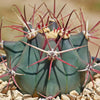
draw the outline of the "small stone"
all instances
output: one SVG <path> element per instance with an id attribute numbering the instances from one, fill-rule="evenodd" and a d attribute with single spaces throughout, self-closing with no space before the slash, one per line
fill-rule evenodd
<path id="1" fill-rule="evenodd" d="M 11 92 L 12 91 L 8 90 L 7 95 L 7 100 L 12 100 L 12 97 Z"/>
<path id="2" fill-rule="evenodd" d="M 93 100 L 89 94 L 87 94 L 87 100 Z"/>
<path id="3" fill-rule="evenodd" d="M 17 90 L 12 90 L 12 92 L 14 100 L 21 100 L 23 98 L 23 94 L 21 93 Z"/>
<path id="4" fill-rule="evenodd" d="M 70 99 L 71 100 L 75 100 L 77 98 L 72 96 L 68 94 L 67 95 Z"/>
<path id="5" fill-rule="evenodd" d="M 22 96 L 27 97 L 33 97 L 29 94 L 25 94 Z"/>
<path id="6" fill-rule="evenodd" d="M 4 97 L 6 95 L 1 93 L 0 92 L 0 97 Z"/>
<path id="7" fill-rule="evenodd" d="M 6 86 L 8 83 L 9 82 L 6 81 L 2 82 L 2 86 Z"/>
<path id="8" fill-rule="evenodd" d="M 0 78 L 0 84 L 3 82 Z"/>
<path id="9" fill-rule="evenodd" d="M 81 100 L 82 96 L 82 95 L 78 96 L 77 96 L 76 100 Z"/>
<path id="10" fill-rule="evenodd" d="M 100 74 L 96 74 L 95 76 L 94 74 L 94 79 L 100 78 Z"/>
<path id="11" fill-rule="evenodd" d="M 96 92 L 99 96 L 100 94 L 100 87 L 99 87 L 95 89 Z"/>
<path id="12" fill-rule="evenodd" d="M 38 97 L 33 98 L 31 97 L 23 99 L 26 100 L 38 100 Z"/>
<path id="13" fill-rule="evenodd" d="M 86 87 L 83 91 L 83 93 L 84 95 L 91 94 L 92 91 L 87 88 Z"/>
<path id="14" fill-rule="evenodd" d="M 92 90 L 93 86 L 93 84 L 94 83 L 90 82 L 86 85 L 86 88 L 88 88 Z"/>
<path id="15" fill-rule="evenodd" d="M 13 86 L 9 89 L 12 90 L 16 90 L 16 86 L 15 85 L 11 85 Z"/>
<path id="16" fill-rule="evenodd" d="M 2 91 L 1 92 L 5 94 L 5 92 L 6 94 L 8 90 L 15 90 L 17 88 L 13 85 L 12 80 L 9 84 L 8 88 L 7 85 L 3 88 L 2 87 Z M 7 82 L 7 84 L 8 84 L 8 83 Z"/>
<path id="17" fill-rule="evenodd" d="M 70 99 L 67 95 L 63 94 L 61 96 L 61 100 L 70 100 Z"/>
<path id="18" fill-rule="evenodd" d="M 2 82 L 2 84 L 0 84 L 0 92 L 4 94 L 6 94 L 8 91 L 8 86 L 7 88 L 8 83 L 9 82 L 6 81 Z"/>
<path id="19" fill-rule="evenodd" d="M 47 100 L 44 98 L 39 98 L 39 100 Z"/>
<path id="20" fill-rule="evenodd" d="M 58 96 L 57 95 L 56 99 L 54 97 L 54 100 L 55 100 L 60 100 L 60 97 Z"/>
<path id="21" fill-rule="evenodd" d="M 23 97 L 23 99 L 27 100 L 27 98 L 31 98 L 33 97 L 29 94 L 24 94 Z"/>
<path id="22" fill-rule="evenodd" d="M 100 79 L 98 77 L 95 81 L 95 83 L 96 87 L 100 87 Z"/>
<path id="23" fill-rule="evenodd" d="M 95 94 L 93 100 L 100 100 L 100 96 L 96 94 L 96 96 Z"/>
<path id="24" fill-rule="evenodd" d="M 34 97 L 34 98 L 29 94 L 24 94 L 23 97 L 24 100 L 38 100 L 38 97 Z"/>
<path id="25" fill-rule="evenodd" d="M 36 98 L 33 98 L 33 100 L 38 100 L 38 97 L 34 97 Z"/>
<path id="26" fill-rule="evenodd" d="M 8 92 L 8 88 L 6 87 L 4 87 L 1 92 L 1 93 L 6 94 Z"/>
<path id="27" fill-rule="evenodd" d="M 83 95 L 81 99 L 82 100 L 87 100 L 85 96 Z"/>
<path id="28" fill-rule="evenodd" d="M 83 96 L 81 99 L 82 100 L 86 100 Z"/>
<path id="29" fill-rule="evenodd" d="M 18 97 L 13 100 L 23 100 L 23 97 Z"/>
<path id="30" fill-rule="evenodd" d="M 75 90 L 74 90 L 70 92 L 70 95 L 74 97 L 80 96 L 79 95 L 79 93 Z"/>

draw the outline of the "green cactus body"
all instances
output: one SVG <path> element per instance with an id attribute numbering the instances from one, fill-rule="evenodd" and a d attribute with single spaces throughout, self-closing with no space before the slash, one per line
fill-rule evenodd
<path id="1" fill-rule="evenodd" d="M 69 51 L 71 52 L 67 52 L 62 54 L 62 58 L 63 60 L 68 62 L 69 63 L 70 63 L 78 68 L 74 68 L 68 65 L 64 64 L 63 63 L 66 73 L 66 74 L 68 78 L 67 83 L 68 81 L 68 92 L 70 92 L 70 91 L 75 89 L 80 92 L 82 91 L 82 88 L 79 87 L 82 87 L 82 84 L 80 84 L 82 80 L 81 81 L 80 73 L 76 70 L 82 69 L 86 67 L 86 65 L 82 63 L 78 54 L 77 51 Z M 69 49 L 74 47 L 73 46 L 70 39 L 62 39 L 62 45 L 61 43 L 62 47 L 62 51 L 63 50 Z"/>
<path id="2" fill-rule="evenodd" d="M 39 65 L 37 77 L 37 91 L 39 91 L 39 92 L 47 95 L 48 96 L 57 95 L 55 94 L 62 92 L 60 93 L 65 93 L 67 89 L 66 88 L 67 84 L 66 77 L 67 79 L 65 72 L 62 62 L 58 61 L 59 60 L 54 60 L 52 66 L 51 72 L 50 79 L 48 79 L 48 75 L 49 71 L 50 61 L 48 60 L 41 62 Z M 51 41 L 49 42 L 52 48 L 54 48 L 56 44 L 55 43 L 54 41 Z M 44 49 L 49 50 L 48 46 Z M 42 57 L 45 57 L 45 55 L 44 53 Z"/>
<path id="3" fill-rule="evenodd" d="M 75 47 L 79 46 L 78 47 L 83 45 L 87 45 L 88 46 L 81 49 L 78 49 L 77 51 L 81 59 L 88 63 L 89 61 L 89 56 L 88 45 L 88 41 L 85 37 L 83 33 L 84 32 L 81 32 L 75 35 L 73 35 L 70 37 L 73 45 Z M 84 56 L 83 54 L 84 52 Z"/>

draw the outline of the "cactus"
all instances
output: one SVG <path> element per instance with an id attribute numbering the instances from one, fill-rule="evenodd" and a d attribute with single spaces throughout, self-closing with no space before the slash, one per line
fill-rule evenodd
<path id="1" fill-rule="evenodd" d="M 54 97 L 62 93 L 68 93 L 72 90 L 75 90 L 81 93 L 84 87 L 90 79 L 91 79 L 93 83 L 93 79 L 92 76 L 96 73 L 100 73 L 100 65 L 95 62 L 98 55 L 100 49 L 99 45 L 91 41 L 90 38 L 99 39 L 98 37 L 94 37 L 92 34 L 93 32 L 97 32 L 93 30 L 98 26 L 100 22 L 99 22 L 88 31 L 88 25 L 87 25 L 82 12 L 80 8 L 81 18 L 83 19 L 80 19 L 78 14 L 77 14 L 76 10 L 73 10 L 69 15 L 68 13 L 67 18 L 63 16 L 62 15 L 61 13 L 65 6 L 65 5 L 62 7 L 57 16 L 55 14 L 55 0 L 54 1 L 54 10 L 53 12 L 49 9 L 45 3 L 42 4 L 36 9 L 34 5 L 33 14 L 30 19 L 29 22 L 26 21 L 25 8 L 24 6 L 24 17 L 22 14 L 19 8 L 15 5 L 14 5 L 17 9 L 20 15 L 21 16 L 17 15 L 17 16 L 20 20 L 24 26 L 15 25 L 7 26 L 2 26 L 2 22 L 1 21 L 0 34 L 1 35 L 1 27 L 5 28 L 8 27 L 19 31 L 23 33 L 23 35 L 21 36 L 15 36 L 18 37 L 22 37 L 24 38 L 18 41 L 5 41 L 1 40 L 1 36 L 0 36 L 1 48 L 6 52 L 7 58 L 7 66 L 6 64 L 4 65 L 8 68 L 7 69 L 6 73 L 0 76 L 1 79 L 10 81 L 12 79 L 17 87 L 19 88 L 22 93 L 28 93 L 32 95 L 37 94 L 41 96 L 46 95 L 43 97 L 47 97 L 51 96 Z M 90 54 L 90 53 L 88 49 L 88 42 L 90 42 L 98 46 L 98 51 L 93 61 Z M 39 15 L 40 21 L 37 22 L 35 27 L 34 24 L 34 17 L 40 8 L 40 7 L 44 5 L 46 7 L 47 11 L 44 15 Z M 70 26 L 69 22 L 71 21 L 71 17 L 74 12 L 77 16 L 78 20 L 80 21 L 80 25 L 75 27 L 71 29 Z M 76 32 L 76 28 L 80 28 L 80 32 Z M 64 18 L 66 18 L 67 22 L 65 23 L 63 22 Z M 58 19 L 61 14 L 61 20 Z M 76 33 L 78 34 L 73 35 L 72 32 Z M 42 20 L 46 19 L 46 23 Z M 2 60 L 4 59 L 1 56 Z"/>

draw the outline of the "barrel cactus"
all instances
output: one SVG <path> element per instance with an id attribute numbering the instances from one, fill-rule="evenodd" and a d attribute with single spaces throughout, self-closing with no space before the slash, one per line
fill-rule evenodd
<path id="1" fill-rule="evenodd" d="M 23 25 L 24 26 L 16 25 L 6 26 L 2 26 L 2 20 L 1 23 L 0 30 L 8 27 L 12 29 L 17 30 L 23 33 L 23 35 L 15 36 L 18 37 L 23 37 L 21 40 L 17 41 L 3 41 L 0 36 L 1 48 L 2 50 L 3 48 L 6 53 L 7 63 L 7 65 L 4 63 L 7 68 L 6 73 L 0 76 L 1 80 L 13 80 L 15 84 L 19 89 L 22 93 L 28 93 L 32 95 L 38 94 L 39 95 L 44 95 L 48 97 L 56 97 L 54 96 L 59 95 L 62 93 L 68 93 L 73 90 L 75 90 L 81 93 L 84 87 L 90 79 L 91 79 L 93 83 L 93 79 L 92 76 L 96 73 L 100 73 L 100 67 L 98 63 L 96 63 L 96 59 L 98 55 L 100 49 L 99 45 L 91 41 L 91 38 L 98 39 L 100 39 L 91 34 L 97 31 L 93 30 L 99 25 L 99 22 L 88 31 L 88 25 L 86 22 L 82 12 L 80 8 L 80 15 L 77 14 L 76 10 L 74 10 L 69 14 L 66 17 L 62 15 L 62 10 L 64 9 L 65 5 L 62 7 L 57 16 L 56 17 L 55 10 L 55 0 L 54 1 L 54 10 L 53 12 L 49 9 L 45 3 L 41 4 L 37 9 L 34 5 L 33 12 L 33 13 L 29 21 L 26 21 L 25 10 L 25 6 L 24 9 L 24 17 L 22 14 L 19 8 L 15 5 L 13 6 L 18 10 L 19 14 L 19 16 L 16 12 L 18 18 L 19 18 Z M 98 46 L 98 50 L 96 55 L 93 61 L 91 55 L 88 48 L 88 42 L 90 42 Z M 47 11 L 44 15 L 38 15 L 40 19 L 35 24 L 34 22 L 36 14 L 43 4 L 46 7 Z M 76 26 L 71 29 L 70 27 L 71 17 L 74 12 L 76 16 L 80 23 L 80 25 Z M 63 18 L 67 18 L 67 22 L 65 23 Z M 76 32 L 76 29 L 81 30 L 78 32 Z M 3 61 L 5 60 L 1 57 Z M 58 18 L 61 16 L 61 19 Z M 44 19 L 46 19 L 45 23 Z"/>

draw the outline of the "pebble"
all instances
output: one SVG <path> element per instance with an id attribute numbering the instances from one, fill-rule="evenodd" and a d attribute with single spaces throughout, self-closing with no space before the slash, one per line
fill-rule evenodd
<path id="1" fill-rule="evenodd" d="M 39 98 L 39 100 L 47 100 L 44 98 Z"/>
<path id="2" fill-rule="evenodd" d="M 0 78 L 0 84 L 3 82 Z"/>
<path id="3" fill-rule="evenodd" d="M 95 94 L 93 100 L 100 100 L 100 96 L 96 94 L 96 96 Z"/>
<path id="4" fill-rule="evenodd" d="M 86 87 L 83 91 L 83 93 L 84 95 L 91 94 L 91 90 L 90 90 L 87 88 Z"/>
<path id="5" fill-rule="evenodd" d="M 70 95 L 74 97 L 80 96 L 79 95 L 79 93 L 75 90 L 74 90 L 70 92 Z"/>
<path id="6" fill-rule="evenodd" d="M 95 78 L 95 83 L 96 87 L 100 87 L 100 79 L 98 77 L 96 80 Z"/>
<path id="7" fill-rule="evenodd" d="M 31 97 L 27 98 L 23 100 L 38 100 L 38 97 L 33 98 Z"/>
<path id="8" fill-rule="evenodd" d="M 58 96 L 55 98 L 57 99 L 53 98 L 53 100 L 60 100 L 60 97 Z"/>
<path id="9" fill-rule="evenodd" d="M 63 94 L 61 96 L 61 100 L 70 100 L 70 99 L 67 95 Z"/>
<path id="10" fill-rule="evenodd" d="M 76 97 L 76 100 L 81 100 L 82 96 L 83 95 L 80 95 Z"/>
<path id="11" fill-rule="evenodd" d="M 97 89 L 95 90 L 98 95 L 100 95 L 100 87 L 97 87 L 99 88 L 95 88 Z"/>
<path id="12" fill-rule="evenodd" d="M 18 100 L 16 99 L 21 100 L 23 98 L 23 94 L 21 93 L 17 90 L 12 90 L 12 93 L 14 100 Z"/>
<path id="13" fill-rule="evenodd" d="M 71 99 L 69 100 L 74 100 L 77 99 L 69 94 L 66 95 Z"/>

